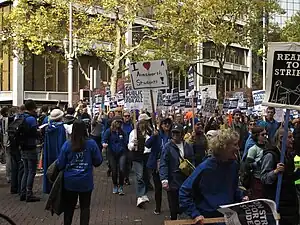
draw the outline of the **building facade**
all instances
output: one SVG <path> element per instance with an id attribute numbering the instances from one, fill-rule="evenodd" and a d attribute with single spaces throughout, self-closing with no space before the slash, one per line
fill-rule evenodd
<path id="1" fill-rule="evenodd" d="M 0 47 L 0 59 L 2 59 L 0 66 L 0 104 L 8 104 L 19 105 L 23 104 L 24 100 L 31 99 L 43 102 L 60 100 L 66 102 L 68 98 L 67 89 L 67 62 L 63 57 L 59 58 L 54 58 L 50 56 L 45 56 L 29 55 L 22 63 L 18 58 L 6 53 Z M 226 62 L 224 66 L 225 72 L 225 89 L 227 92 L 246 87 L 251 87 L 252 81 L 252 55 L 251 50 L 237 45 L 233 45 L 230 50 L 231 54 L 226 58 Z M 215 59 L 215 54 L 212 42 L 208 42 L 199 44 L 199 55 L 197 60 L 205 62 L 197 64 L 197 73 L 204 76 L 197 76 L 196 83 L 197 90 L 200 85 L 213 84 L 217 83 L 215 77 L 218 72 L 218 63 Z M 99 77 L 97 80 L 101 80 L 108 85 L 111 72 L 107 65 L 98 58 L 87 56 L 81 56 L 79 60 L 82 68 L 88 76 L 96 70 Z M 74 95 L 79 96 L 79 89 L 89 88 L 89 83 L 81 72 L 78 64 L 74 60 L 73 87 Z M 175 88 L 182 90 L 187 89 L 187 79 L 185 75 L 180 75 L 173 73 L 170 76 L 170 89 Z M 12 5 L 10 1 L 0 1 L 0 26 L 3 26 L 3 12 L 10 12 Z M 128 31 L 126 42 L 131 43 L 135 37 L 132 31 Z"/>
<path id="2" fill-rule="evenodd" d="M 278 2 L 283 10 L 285 11 L 285 14 L 281 15 L 276 15 L 274 18 L 275 22 L 281 27 L 283 27 L 286 21 L 292 17 L 295 14 L 299 11 L 300 11 L 300 0 L 279 0 Z"/>

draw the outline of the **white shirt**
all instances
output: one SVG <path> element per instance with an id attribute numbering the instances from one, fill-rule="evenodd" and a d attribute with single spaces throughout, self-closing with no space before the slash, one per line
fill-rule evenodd
<path id="1" fill-rule="evenodd" d="M 131 151 L 135 151 L 134 142 L 135 139 L 137 139 L 136 130 L 135 128 L 134 130 L 132 130 L 129 136 L 128 149 Z M 146 153 L 150 153 L 151 151 L 151 149 L 146 147 L 144 149 L 144 154 Z M 148 135 L 146 135 L 146 137 L 145 141 L 146 141 L 151 137 Z"/>

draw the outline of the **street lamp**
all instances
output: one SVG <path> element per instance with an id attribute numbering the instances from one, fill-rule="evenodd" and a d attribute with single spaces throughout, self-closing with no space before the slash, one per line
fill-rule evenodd
<path id="1" fill-rule="evenodd" d="M 78 41 L 76 37 L 73 40 L 73 13 L 72 2 L 70 2 L 69 9 L 69 38 L 65 37 L 63 41 L 64 50 L 65 54 L 65 59 L 68 60 L 68 106 L 71 107 L 73 106 L 73 62 L 74 60 L 77 56 L 78 45 Z"/>

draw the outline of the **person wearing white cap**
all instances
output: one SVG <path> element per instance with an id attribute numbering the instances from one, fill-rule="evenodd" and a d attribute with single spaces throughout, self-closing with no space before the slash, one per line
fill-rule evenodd
<path id="1" fill-rule="evenodd" d="M 46 175 L 47 169 L 57 158 L 59 155 L 62 145 L 65 143 L 66 139 L 66 131 L 63 122 L 62 122 L 64 114 L 60 109 L 53 109 L 50 114 L 49 119 L 48 125 L 45 130 L 44 146 L 43 157 L 43 166 L 44 170 L 43 183 L 43 192 L 49 194 L 51 190 L 51 185 L 48 180 Z"/>
<path id="2" fill-rule="evenodd" d="M 139 115 L 137 129 L 132 130 L 129 136 L 128 148 L 131 153 L 131 157 L 133 164 L 133 169 L 135 172 L 136 181 L 135 183 L 136 189 L 137 203 L 137 207 L 142 207 L 144 203 L 149 202 L 149 198 L 147 197 L 148 187 L 148 183 L 147 181 L 148 177 L 148 173 L 146 165 L 147 164 L 148 156 L 151 150 L 145 146 L 145 142 L 149 139 L 152 134 L 152 130 L 150 124 L 151 117 L 144 113 Z"/>

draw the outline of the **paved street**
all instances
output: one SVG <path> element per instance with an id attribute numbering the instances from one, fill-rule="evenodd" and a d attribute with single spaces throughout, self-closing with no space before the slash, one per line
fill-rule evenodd
<path id="1" fill-rule="evenodd" d="M 125 196 L 112 195 L 112 185 L 111 178 L 107 178 L 105 169 L 106 169 L 105 163 L 100 168 L 95 169 L 95 188 L 92 197 L 90 225 L 161 225 L 168 214 L 166 198 L 164 198 L 163 208 L 164 212 L 162 215 L 157 216 L 153 214 L 154 206 L 154 192 L 149 193 L 150 202 L 146 207 L 146 209 L 140 209 L 135 206 L 136 202 L 133 185 L 127 186 L 125 188 Z M 0 213 L 3 213 L 11 217 L 15 221 L 17 225 L 47 225 L 62 224 L 62 215 L 59 217 L 55 216 L 51 216 L 50 212 L 44 210 L 46 196 L 42 196 L 43 200 L 38 203 L 30 203 L 20 202 L 17 196 L 9 194 L 9 187 L 5 179 L 4 166 L 0 164 Z M 41 196 L 42 184 L 42 176 L 37 176 L 35 184 L 36 195 Z M 74 217 L 74 223 L 75 225 L 79 224 L 79 210 L 76 210 Z"/>

